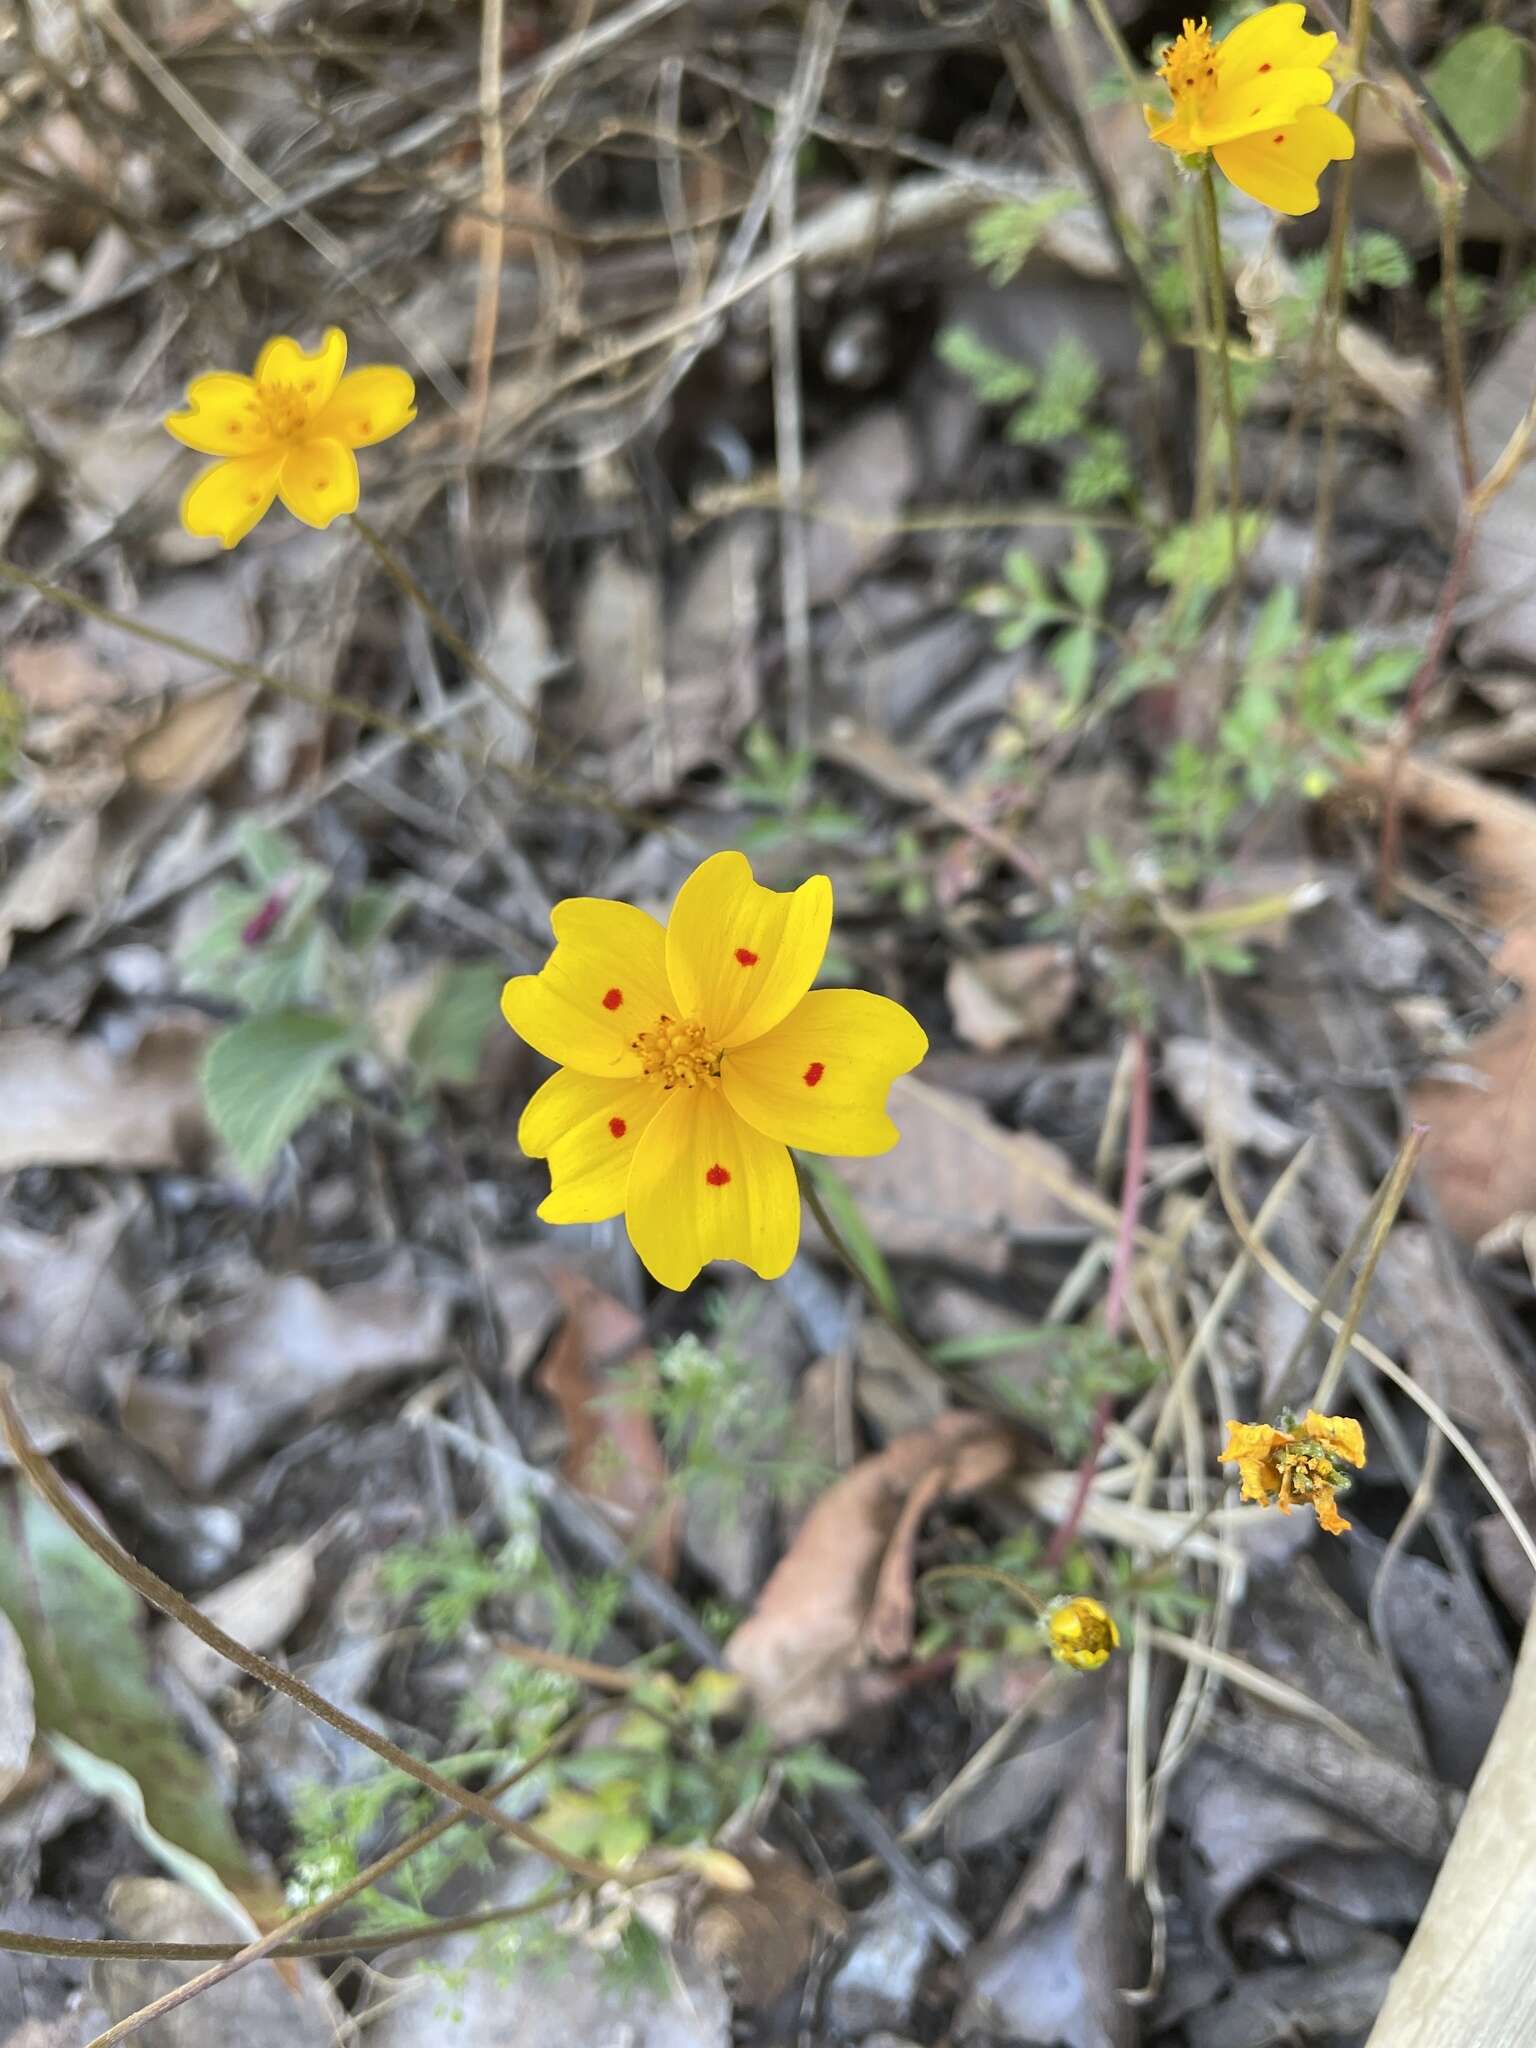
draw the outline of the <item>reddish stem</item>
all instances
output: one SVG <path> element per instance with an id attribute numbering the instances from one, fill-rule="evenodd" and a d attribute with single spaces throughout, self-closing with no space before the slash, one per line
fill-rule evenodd
<path id="1" fill-rule="evenodd" d="M 1118 1336 L 1124 1317 L 1125 1302 L 1134 1255 L 1136 1229 L 1145 1176 L 1150 1112 L 1150 1064 L 1145 1033 L 1138 1029 L 1131 1035 L 1133 1074 L 1117 1236 L 1104 1307 L 1104 1326 L 1111 1337 Z M 1083 1516 L 1113 1410 L 1113 1395 L 1105 1392 L 1096 1403 L 1088 1448 L 1078 1469 L 1075 1490 L 1067 1512 L 1050 1541 L 1043 1562 L 1047 1569 L 1058 1568 L 1072 1545 Z"/>

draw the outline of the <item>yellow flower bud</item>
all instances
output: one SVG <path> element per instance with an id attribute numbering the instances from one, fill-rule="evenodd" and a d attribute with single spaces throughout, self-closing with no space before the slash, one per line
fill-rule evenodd
<path id="1" fill-rule="evenodd" d="M 1045 1624 L 1052 1656 L 1058 1661 L 1082 1671 L 1097 1669 L 1106 1662 L 1120 1641 L 1118 1629 L 1108 1610 L 1097 1600 L 1087 1596 L 1057 1599 L 1046 1613 Z"/>

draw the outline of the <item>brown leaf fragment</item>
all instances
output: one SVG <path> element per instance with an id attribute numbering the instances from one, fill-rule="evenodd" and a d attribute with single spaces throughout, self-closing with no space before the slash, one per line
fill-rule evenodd
<path id="1" fill-rule="evenodd" d="M 176 1022 L 152 1026 L 128 1054 L 118 1055 L 97 1039 L 67 1037 L 44 1029 L 0 1033 L 0 1173 L 36 1165 L 155 1169 L 189 1165 L 203 1142 L 206 1130 L 197 1070 L 207 1033 L 205 1025 Z"/>
<path id="2" fill-rule="evenodd" d="M 636 1314 L 578 1273 L 554 1266 L 547 1276 L 569 1311 L 539 1370 L 538 1383 L 557 1407 L 568 1433 L 563 1469 L 572 1483 L 608 1509 L 626 1533 L 650 1531 L 646 1553 L 652 1569 L 669 1581 L 676 1575 L 680 1537 L 680 1505 L 670 1494 L 666 1462 L 649 1415 L 618 1394 L 609 1369 L 623 1360 L 642 1369 L 650 1364 L 650 1352 L 636 1349 L 644 1325 Z"/>
<path id="3" fill-rule="evenodd" d="M 875 1665 L 904 1657 L 911 1649 L 913 1619 L 912 1552 L 922 1515 L 939 1500 L 965 1497 L 1001 1480 L 1016 1464 L 1018 1440 L 995 1418 L 955 1412 L 893 1440 L 884 1450 L 865 1458 L 817 1500 L 759 1597 L 755 1609 L 727 1644 L 726 1662 L 747 1680 L 767 1721 L 782 1741 L 801 1741 L 826 1732 L 899 1689 L 899 1680 Z"/>
<path id="4" fill-rule="evenodd" d="M 333 1413 L 387 1377 L 435 1363 L 447 1332 L 447 1297 L 417 1284 L 404 1257 L 378 1278 L 327 1291 L 302 1275 L 264 1278 L 248 1299 L 209 1330 L 201 1345 L 203 1371 L 193 1382 L 139 1380 L 122 1402 L 122 1423 L 192 1491 L 206 1491 L 261 1443 L 301 1416 Z"/>
<path id="5" fill-rule="evenodd" d="M 1014 1043 L 1047 1040 L 1070 1008 L 1077 993 L 1077 971 L 1071 948 L 1057 942 L 1013 947 L 952 961 L 946 976 L 946 994 L 958 1037 L 984 1051 L 995 1051 Z"/>
<path id="6" fill-rule="evenodd" d="M 100 836 L 99 819 L 92 813 L 80 818 L 35 850 L 0 892 L 0 967 L 9 959 L 15 934 L 44 931 L 69 914 L 88 905 L 94 896 L 96 859 Z"/>
<path id="7" fill-rule="evenodd" d="M 1092 1212 L 1099 1221 L 1103 1207 L 1089 1191 L 1080 1188 L 1072 1162 L 1056 1146 L 1028 1132 L 1005 1130 L 968 1101 L 909 1076 L 895 1082 L 889 1097 L 889 1112 L 903 1134 L 900 1145 L 882 1156 L 838 1162 L 837 1168 L 879 1245 L 889 1254 L 944 1259 L 996 1274 L 1007 1265 L 1011 1240 L 1035 1230 L 1069 1226 Z"/>

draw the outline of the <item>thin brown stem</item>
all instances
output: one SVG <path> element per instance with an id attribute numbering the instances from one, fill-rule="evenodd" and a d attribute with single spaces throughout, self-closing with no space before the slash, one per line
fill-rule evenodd
<path id="1" fill-rule="evenodd" d="M 1348 1361 L 1363 1309 L 1380 1259 L 1428 1135 L 1427 1126 L 1414 1125 L 1408 1133 L 1380 1193 L 1364 1259 L 1335 1338 L 1335 1342 L 1310 1405 L 1325 1413 L 1333 1398 Z"/>
<path id="2" fill-rule="evenodd" d="M 1447 407 L 1451 420 L 1462 492 L 1470 496 L 1476 485 L 1476 472 L 1469 425 L 1460 303 L 1460 251 L 1461 189 L 1453 184 L 1439 188 L 1441 269 L 1440 288 L 1442 341 L 1445 362 Z"/>
<path id="3" fill-rule="evenodd" d="M 550 1839 L 501 1811 L 484 1795 L 462 1787 L 319 1694 L 298 1677 L 247 1648 L 215 1624 L 188 1600 L 120 1547 L 86 1515 L 31 1440 L 13 1399 L 11 1369 L 0 1368 L 0 1432 L 18 1466 L 40 1497 L 87 1547 L 138 1595 L 260 1683 L 280 1693 L 436 1795 L 591 1884 L 623 1879 L 619 1872 L 567 1852 Z"/>

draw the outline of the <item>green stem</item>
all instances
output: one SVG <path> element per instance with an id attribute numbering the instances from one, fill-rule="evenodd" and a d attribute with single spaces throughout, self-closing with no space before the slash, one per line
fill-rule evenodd
<path id="1" fill-rule="evenodd" d="M 1240 584 L 1242 568 L 1241 525 L 1242 495 L 1237 414 L 1232 377 L 1230 341 L 1227 318 L 1225 269 L 1222 256 L 1218 205 L 1213 171 L 1208 157 L 1201 173 L 1201 207 L 1204 255 L 1210 297 L 1212 332 L 1217 361 L 1217 396 L 1226 445 L 1232 559 L 1228 600 L 1231 605 Z"/>

